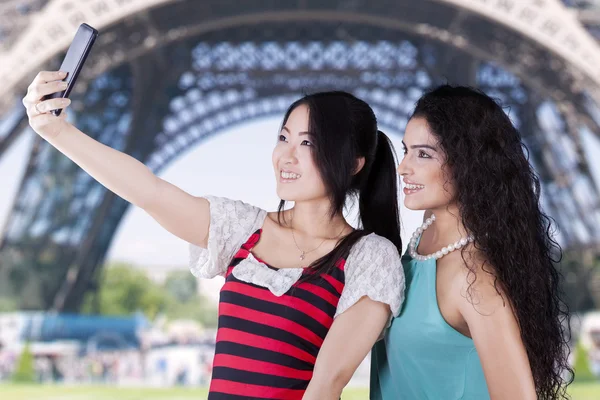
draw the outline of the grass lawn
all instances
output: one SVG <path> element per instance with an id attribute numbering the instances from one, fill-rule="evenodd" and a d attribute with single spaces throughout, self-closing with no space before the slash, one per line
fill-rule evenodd
<path id="1" fill-rule="evenodd" d="M 131 388 L 119 388 L 96 386 L 77 386 L 71 387 L 40 385 L 22 385 L 0 384 L 0 399 L 5 400 L 132 400 L 175 400 L 192 399 L 199 400 L 206 399 L 207 394 L 206 390 L 197 389 L 171 388 L 167 389 Z M 585 384 L 581 383 L 572 385 L 570 391 L 573 400 L 600 400 L 600 383 L 593 383 Z M 342 395 L 342 400 L 368 400 L 368 389 L 346 389 Z"/>
<path id="2" fill-rule="evenodd" d="M 595 382 L 593 383 L 579 383 L 570 385 L 569 393 L 571 394 L 573 400 L 596 400 L 600 399 L 600 382 Z"/>

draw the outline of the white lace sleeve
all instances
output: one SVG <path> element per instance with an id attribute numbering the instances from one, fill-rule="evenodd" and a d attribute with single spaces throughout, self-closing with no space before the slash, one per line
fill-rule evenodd
<path id="1" fill-rule="evenodd" d="M 359 240 L 352 248 L 345 263 L 345 283 L 334 318 L 343 313 L 365 295 L 373 300 L 384 303 L 389 305 L 393 316 L 398 316 L 404 297 L 405 279 L 400 256 L 395 246 L 389 240 L 375 234 L 371 234 Z"/>
<path id="2" fill-rule="evenodd" d="M 210 223 L 207 249 L 190 244 L 190 270 L 196 277 L 209 279 L 226 272 L 229 264 L 236 252 L 254 231 L 262 227 L 267 213 L 259 208 L 240 201 L 231 200 L 226 198 L 208 196 L 204 197 L 210 202 Z"/>

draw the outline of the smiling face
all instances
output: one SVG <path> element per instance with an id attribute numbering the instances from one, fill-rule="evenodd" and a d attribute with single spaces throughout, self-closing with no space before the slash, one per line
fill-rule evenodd
<path id="1" fill-rule="evenodd" d="M 404 157 L 398 168 L 398 172 L 402 177 L 404 185 L 404 205 L 411 210 L 432 210 L 446 207 L 453 202 L 455 190 L 453 182 L 449 181 L 450 175 L 444 167 L 445 156 L 436 137 L 431 131 L 425 119 L 416 116 L 410 120 L 406 128 L 403 141 L 404 151 Z"/>
<path id="2" fill-rule="evenodd" d="M 314 139 L 309 133 L 309 108 L 305 105 L 301 104 L 292 111 L 278 136 L 278 140 L 272 154 L 272 159 L 277 185 L 277 194 L 280 199 L 295 202 L 321 199 L 327 197 L 326 189 L 314 159 L 313 153 L 315 144 Z"/>

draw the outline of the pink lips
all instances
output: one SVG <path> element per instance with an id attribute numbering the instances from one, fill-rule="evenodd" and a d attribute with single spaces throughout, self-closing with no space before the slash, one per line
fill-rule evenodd
<path id="1" fill-rule="evenodd" d="M 281 183 L 291 183 L 297 181 L 301 176 L 302 175 L 298 173 L 293 171 L 282 169 L 280 171 L 279 179 Z M 289 173 L 294 174 L 298 176 L 297 178 L 285 178 L 281 175 L 284 173 Z"/>
<path id="2" fill-rule="evenodd" d="M 422 188 L 416 189 L 410 189 L 405 186 L 403 189 L 403 193 L 406 195 L 411 195 L 416 193 L 423 189 Z M 420 185 L 420 184 L 413 182 L 410 181 L 406 179 L 402 179 L 406 186 L 407 185 Z"/>

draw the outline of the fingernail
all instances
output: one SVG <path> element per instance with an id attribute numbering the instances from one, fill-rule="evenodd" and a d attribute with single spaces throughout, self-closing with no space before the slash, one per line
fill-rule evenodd
<path id="1" fill-rule="evenodd" d="M 68 73 L 64 71 L 60 71 L 59 74 L 61 76 L 66 76 L 67 74 Z"/>
<path id="2" fill-rule="evenodd" d="M 60 85 L 61 88 L 65 88 L 65 90 L 68 86 L 67 82 L 62 82 Z"/>

